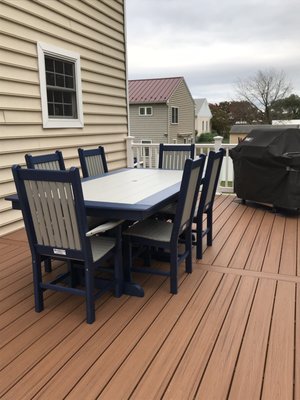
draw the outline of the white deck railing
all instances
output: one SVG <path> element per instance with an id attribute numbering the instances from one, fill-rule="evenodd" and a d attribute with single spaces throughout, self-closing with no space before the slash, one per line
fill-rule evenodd
<path id="1" fill-rule="evenodd" d="M 134 142 L 134 137 L 127 137 L 127 163 L 128 167 L 147 168 L 158 168 L 159 150 L 159 143 L 142 143 Z M 214 143 L 204 144 L 196 144 L 196 155 L 203 153 L 207 153 L 211 150 L 217 151 L 220 147 L 224 148 L 226 152 L 223 162 L 220 178 L 220 183 L 218 191 L 225 192 L 233 192 L 233 166 L 232 161 L 229 155 L 229 149 L 235 146 L 235 144 L 228 144 L 222 143 L 222 137 L 218 136 L 214 138 Z"/>

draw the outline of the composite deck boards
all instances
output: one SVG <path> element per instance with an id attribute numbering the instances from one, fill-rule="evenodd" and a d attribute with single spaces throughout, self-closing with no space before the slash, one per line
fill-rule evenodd
<path id="1" fill-rule="evenodd" d="M 229 399 L 235 399 L 254 400 L 260 398 L 262 381 L 264 373 L 265 361 L 265 357 L 267 350 L 268 340 L 274 300 L 274 296 L 276 288 L 276 282 L 263 279 L 261 279 L 258 284 L 245 332 L 240 350 L 240 354 L 236 364 L 235 371 L 229 393 Z"/>
<path id="2" fill-rule="evenodd" d="M 40 313 L 34 312 L 31 257 L 24 228 L 0 239 L 0 398 L 17 400 L 32 399 L 122 399 L 149 400 L 153 399 L 250 400 L 298 400 L 300 396 L 300 230 L 299 215 L 274 213 L 268 208 L 253 204 L 243 204 L 232 195 L 221 195 L 216 198 L 213 217 L 213 246 L 207 247 L 205 238 L 203 260 L 193 260 L 193 274 L 185 274 L 183 264 L 180 269 L 179 290 L 177 295 L 169 294 L 169 282 L 166 277 L 135 274 L 134 279 L 143 286 L 146 295 L 142 298 L 124 296 L 115 299 L 109 292 L 96 301 L 96 321 L 91 325 L 85 324 L 85 304 L 82 298 L 61 293 L 45 292 L 45 310 Z M 47 279 L 61 272 L 66 266 L 58 261 L 52 263 L 53 272 L 44 274 Z M 167 268 L 167 263 L 160 262 L 160 268 Z"/>

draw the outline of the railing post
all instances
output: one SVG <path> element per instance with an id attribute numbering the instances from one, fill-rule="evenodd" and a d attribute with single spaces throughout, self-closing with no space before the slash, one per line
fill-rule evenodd
<path id="1" fill-rule="evenodd" d="M 212 139 L 214 139 L 214 142 L 215 152 L 219 151 L 219 150 L 222 146 L 222 142 L 223 138 L 222 136 L 216 136 Z"/>
<path id="2" fill-rule="evenodd" d="M 132 144 L 133 144 L 134 137 L 132 136 L 127 136 L 126 139 L 126 144 L 127 162 L 127 166 L 128 168 L 132 168 L 134 165 L 134 157 Z"/>

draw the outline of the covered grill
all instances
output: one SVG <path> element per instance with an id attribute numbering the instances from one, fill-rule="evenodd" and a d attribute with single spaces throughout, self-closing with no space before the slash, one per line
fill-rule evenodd
<path id="1" fill-rule="evenodd" d="M 282 128 L 278 129 L 253 129 L 237 146 L 230 150 L 230 155 L 233 161 L 234 171 L 234 189 L 238 197 L 245 200 L 250 200 L 258 202 L 270 204 L 275 207 L 294 209 L 300 209 L 300 129 L 292 128 Z"/>

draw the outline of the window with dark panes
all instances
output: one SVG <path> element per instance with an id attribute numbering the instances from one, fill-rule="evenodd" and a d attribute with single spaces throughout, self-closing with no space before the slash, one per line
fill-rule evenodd
<path id="1" fill-rule="evenodd" d="M 153 112 L 152 107 L 148 106 L 149 107 L 139 107 L 139 115 L 142 116 L 152 116 Z"/>
<path id="2" fill-rule="evenodd" d="M 178 107 L 172 107 L 171 113 L 172 111 L 171 119 L 171 123 L 174 124 L 178 124 Z"/>
<path id="3" fill-rule="evenodd" d="M 75 72 L 74 63 L 60 59 L 53 58 L 49 56 L 45 56 L 46 81 L 48 110 L 49 118 L 77 118 L 76 95 Z"/>

